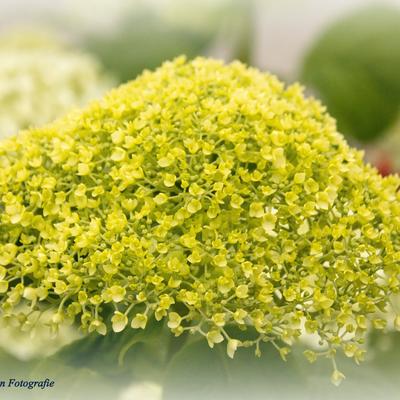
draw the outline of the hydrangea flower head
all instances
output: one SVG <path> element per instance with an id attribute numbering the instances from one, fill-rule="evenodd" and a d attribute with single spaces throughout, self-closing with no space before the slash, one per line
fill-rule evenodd
<path id="1" fill-rule="evenodd" d="M 231 358 L 239 347 L 254 345 L 258 355 L 260 341 L 272 341 L 284 358 L 303 330 L 317 334 L 333 353 L 339 348 L 358 361 L 362 356 L 360 345 L 370 324 L 382 329 L 385 322 L 375 315 L 387 309 L 390 295 L 399 291 L 400 228 L 399 177 L 380 177 L 376 170 L 362 161 L 362 153 L 349 147 L 320 103 L 304 97 L 300 85 L 285 86 L 277 78 L 235 62 L 231 64 L 200 58 L 189 62 L 180 57 L 153 72 L 144 72 L 138 79 L 115 90 L 80 112 L 75 112 L 43 128 L 27 131 L 0 144 L 0 288 L 2 319 L 15 320 L 26 328 L 36 323 L 47 308 L 56 309 L 52 321 L 54 329 L 65 320 L 76 321 L 84 331 L 105 334 L 110 330 L 145 329 L 151 317 L 164 322 L 176 336 L 188 331 L 204 335 L 211 348 L 223 341 Z M 254 339 L 243 340 L 233 327 L 254 333 Z M 311 360 L 316 356 L 311 350 L 305 353 Z M 22 303 L 30 311 L 21 313 Z"/>

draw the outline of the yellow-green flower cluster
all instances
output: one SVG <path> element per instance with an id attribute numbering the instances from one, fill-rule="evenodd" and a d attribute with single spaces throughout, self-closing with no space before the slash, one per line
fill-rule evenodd
<path id="1" fill-rule="evenodd" d="M 84 105 L 91 99 L 103 94 L 112 84 L 111 79 L 105 75 L 97 61 L 91 56 L 68 49 L 44 34 L 29 31 L 11 34 L 0 39 L 0 138 L 12 135 L 23 129 L 49 122 L 75 107 Z"/>
<path id="2" fill-rule="evenodd" d="M 224 341 L 232 358 L 238 347 L 255 345 L 258 355 L 260 341 L 271 341 L 285 358 L 290 346 L 303 330 L 318 334 L 332 356 L 340 346 L 348 356 L 360 360 L 363 352 L 359 347 L 370 324 L 382 329 L 386 321 L 375 316 L 387 308 L 390 295 L 399 291 L 400 230 L 399 177 L 381 178 L 373 168 L 363 163 L 361 153 L 349 147 L 336 128 L 334 121 L 317 101 L 305 98 L 299 85 L 285 87 L 277 78 L 235 62 L 229 65 L 201 58 L 189 62 L 179 58 L 113 91 L 81 112 L 75 112 L 44 128 L 27 131 L 0 144 L 0 288 L 2 319 L 17 321 L 25 328 L 35 324 L 46 308 L 56 308 L 52 323 L 55 328 L 64 320 L 77 320 L 84 331 L 106 334 L 108 330 L 144 329 L 151 317 L 164 321 L 176 336 L 188 330 L 205 336 L 210 346 Z M 242 340 L 234 327 L 255 333 L 254 339 Z M 312 360 L 316 355 L 310 351 L 305 354 Z M 29 312 L 21 311 L 21 304 L 29 307 Z"/>

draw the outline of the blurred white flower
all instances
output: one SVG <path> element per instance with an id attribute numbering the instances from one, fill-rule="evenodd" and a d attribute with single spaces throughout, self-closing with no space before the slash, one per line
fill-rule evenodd
<path id="1" fill-rule="evenodd" d="M 50 330 L 50 323 L 55 311 L 49 310 L 42 313 L 40 319 L 40 323 L 29 324 L 29 321 L 21 326 L 21 321 L 18 321 L 18 317 L 0 321 L 0 348 L 20 360 L 26 361 L 39 357 L 45 357 L 53 354 L 64 346 L 72 342 L 81 338 L 82 334 L 72 325 L 65 323 L 60 325 L 56 335 Z"/>
<path id="2" fill-rule="evenodd" d="M 139 399 L 152 400 L 161 400 L 162 396 L 162 387 L 156 383 L 150 382 L 144 382 L 142 383 L 136 383 L 131 385 L 126 389 L 123 392 L 120 396 L 118 400 L 135 400 Z"/>
<path id="3" fill-rule="evenodd" d="M 104 74 L 100 65 L 93 57 L 64 47 L 52 38 L 41 33 L 26 31 L 0 39 L 0 138 L 12 135 L 23 129 L 48 123 L 73 108 L 81 106 L 90 100 L 103 94 L 105 90 L 112 86 L 112 80 Z"/>

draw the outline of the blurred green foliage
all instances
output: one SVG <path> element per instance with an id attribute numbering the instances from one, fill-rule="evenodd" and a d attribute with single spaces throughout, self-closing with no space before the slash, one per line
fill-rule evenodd
<path id="1" fill-rule="evenodd" d="M 327 106 L 331 114 L 337 118 L 339 130 L 345 134 L 352 136 L 362 142 L 367 142 L 375 139 L 385 131 L 397 118 L 400 106 L 400 9 L 375 6 L 358 12 L 342 20 L 330 27 L 314 45 L 304 61 L 302 73 L 302 81 L 312 88 Z"/>
<path id="2" fill-rule="evenodd" d="M 239 348 L 233 360 L 227 357 L 224 344 L 216 345 L 215 350 L 210 350 L 205 342 L 196 336 L 186 335 L 176 338 L 167 333 L 163 324 L 153 321 L 148 331 L 129 330 L 121 334 L 109 333 L 104 337 L 97 334 L 92 334 L 67 346 L 52 356 L 27 362 L 18 360 L 0 351 L 0 376 L 4 381 L 13 376 L 17 379 L 43 379 L 47 377 L 56 381 L 56 389 L 32 390 L 1 389 L 7 400 L 21 399 L 38 400 L 52 399 L 65 400 L 69 399 L 80 400 L 91 398 L 102 400 L 119 397 L 129 385 L 135 382 L 157 382 L 163 386 L 162 400 L 195 400 L 209 398 L 236 400 L 247 398 L 254 400 L 279 400 L 283 399 L 312 400 L 342 400 L 353 399 L 374 400 L 381 398 L 387 400 L 398 400 L 400 391 L 399 373 L 400 339 L 398 333 L 374 333 L 370 336 L 369 350 L 367 360 L 359 366 L 341 353 L 337 355 L 338 367 L 346 373 L 346 378 L 338 388 L 328 381 L 332 366 L 328 358 L 311 365 L 302 354 L 304 348 L 300 345 L 295 346 L 285 363 L 280 357 L 278 352 L 269 344 L 261 344 L 262 356 L 258 358 L 254 356 L 254 349 Z"/>
<path id="3" fill-rule="evenodd" d="M 165 3 L 165 7 L 155 7 L 153 3 L 134 2 L 120 18 L 117 24 L 105 32 L 97 31 L 81 32 L 81 39 L 85 48 L 97 56 L 107 68 L 117 76 L 123 82 L 134 78 L 145 69 L 153 69 L 166 60 L 182 54 L 190 58 L 202 54 L 206 54 L 215 45 L 222 45 L 217 41 L 222 38 L 222 44 L 230 50 L 232 57 L 248 61 L 250 48 L 249 43 L 249 33 L 251 29 L 251 1 L 235 0 L 224 0 L 199 2 L 195 0 L 170 0 Z"/>

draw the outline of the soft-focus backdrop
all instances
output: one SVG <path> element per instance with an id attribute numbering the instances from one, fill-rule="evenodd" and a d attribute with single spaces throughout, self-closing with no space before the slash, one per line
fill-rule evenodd
<path id="1" fill-rule="evenodd" d="M 327 26 L 339 18 L 357 9 L 371 5 L 379 5 L 400 6 L 400 0 L 330 0 L 322 2 L 318 0 L 246 0 L 242 3 L 255 3 L 254 19 L 252 23 L 253 37 L 253 61 L 257 66 L 268 69 L 289 77 L 294 77 L 305 52 L 310 45 Z M 1 0 L 0 5 L 0 29 L 3 31 L 22 24 L 49 24 L 62 31 L 69 36 L 75 36 L 76 30 L 92 31 L 90 30 L 108 31 L 117 25 L 120 17 L 132 6 L 148 4 L 161 10 L 170 4 L 176 3 L 174 7 L 179 9 L 181 4 L 195 3 L 217 8 L 222 4 L 231 2 L 227 0 L 206 0 L 199 2 L 188 0 L 90 0 L 85 1 L 71 0 Z M 182 18 L 189 26 L 193 26 L 193 20 L 200 18 L 197 12 L 190 4 L 180 11 Z M 71 25 L 71 31 L 63 29 L 67 20 Z"/>
<path id="2" fill-rule="evenodd" d="M 352 144 L 365 150 L 367 160 L 375 165 L 383 176 L 400 170 L 400 0 L 234 0 L 0 0 L 0 138 L 16 134 L 19 130 L 44 124 L 100 96 L 111 87 L 134 78 L 146 68 L 154 68 L 164 61 L 181 54 L 213 56 L 227 60 L 238 59 L 250 65 L 273 72 L 288 83 L 299 80 L 306 86 L 306 92 L 321 99 L 338 122 L 338 128 Z M 364 365 L 358 369 L 343 359 L 348 379 L 339 389 L 334 388 L 324 379 L 330 374 L 322 368 L 301 364 L 299 370 L 311 376 L 316 398 L 400 399 L 399 373 L 400 338 L 391 319 L 388 332 L 370 336 L 368 357 Z M 35 339 L 8 326 L 0 328 L 0 344 L 6 351 L 0 352 L 1 376 L 31 368 L 25 360 L 52 353 L 75 338 L 67 327 L 49 346 L 50 334 L 38 328 Z M 106 398 L 110 392 L 122 389 L 118 378 L 112 387 L 99 384 L 100 378 L 71 365 L 64 368 L 57 356 L 37 369 L 44 374 L 50 370 L 58 376 L 64 389 L 71 391 L 70 398 L 81 398 L 70 384 L 78 376 L 95 383 Z M 135 384 L 122 390 L 121 399 L 160 399 L 161 388 L 150 382 L 139 385 Z M 177 367 L 169 378 L 179 386 L 183 378 L 200 372 L 186 361 L 177 359 Z M 197 348 L 199 357 L 204 363 L 204 379 L 211 382 L 220 371 L 210 354 Z M 279 367 L 272 363 L 268 373 L 276 374 L 279 390 L 285 387 Z M 291 362 L 285 370 L 289 379 L 298 375 L 298 364 Z M 190 389 L 200 398 L 212 396 L 202 386 Z M 174 398 L 172 388 L 167 385 L 164 398 Z M 103 364 L 104 359 L 99 356 L 91 361 L 93 365 Z M 400 313 L 400 301 L 394 298 L 394 311 Z M 237 368 L 236 373 L 241 376 L 247 372 Z M 384 396 L 381 391 L 383 386 L 387 389 Z"/>

